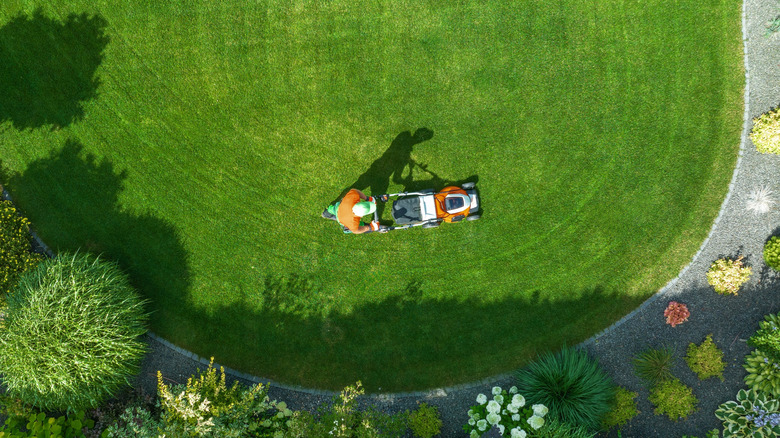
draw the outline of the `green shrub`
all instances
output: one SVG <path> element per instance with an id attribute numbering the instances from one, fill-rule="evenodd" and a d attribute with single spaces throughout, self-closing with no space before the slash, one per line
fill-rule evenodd
<path id="1" fill-rule="evenodd" d="M 644 351 L 633 358 L 634 374 L 652 386 L 662 381 L 671 379 L 673 378 L 671 370 L 673 363 L 673 350 L 669 347 L 664 347 L 657 349 L 649 349 Z"/>
<path id="2" fill-rule="evenodd" d="M 19 215 L 10 201 L 0 201 L 0 311 L 5 305 L 6 297 L 15 286 L 19 276 L 24 272 L 38 264 L 44 258 L 40 255 L 31 252 L 31 236 L 29 232 L 29 223 L 27 219 Z"/>
<path id="3" fill-rule="evenodd" d="M 296 438 L 323 437 L 344 437 L 373 438 L 402 436 L 406 428 L 407 417 L 404 413 L 392 415 L 383 413 L 372 408 L 365 411 L 357 411 L 357 397 L 364 393 L 361 382 L 357 382 L 356 386 L 348 386 L 339 395 L 335 396 L 331 405 L 320 405 L 318 417 L 307 411 L 300 411 L 295 413 L 289 422 L 289 428 L 285 437 Z"/>
<path id="4" fill-rule="evenodd" d="M 780 113 L 777 108 L 767 112 L 758 117 L 753 120 L 753 127 L 750 134 L 750 138 L 760 153 L 767 153 L 780 154 Z"/>
<path id="5" fill-rule="evenodd" d="M 752 268 L 743 266 L 742 259 L 744 257 L 740 257 L 735 260 L 727 259 L 721 259 L 714 261 L 706 275 L 708 282 L 715 290 L 718 294 L 730 294 L 737 295 L 740 288 L 749 278 L 752 273 Z"/>
<path id="6" fill-rule="evenodd" d="M 692 389 L 688 387 L 676 378 L 659 381 L 650 391 L 649 399 L 655 406 L 655 413 L 659 415 L 665 414 L 672 420 L 684 419 L 689 415 L 695 411 L 698 400 L 694 395 Z"/>
<path id="7" fill-rule="evenodd" d="M 584 352 L 571 348 L 565 348 L 555 354 L 545 354 L 517 373 L 518 389 L 533 403 L 541 403 L 548 407 L 551 413 L 563 422 L 574 425 L 580 425 L 592 430 L 598 429 L 602 418 L 609 410 L 614 397 L 614 388 L 608 376 L 602 371 L 597 363 L 589 358 Z"/>
<path id="8" fill-rule="evenodd" d="M 90 419 L 86 418 L 84 411 L 78 411 L 72 415 L 56 417 L 49 417 L 43 413 L 32 414 L 28 417 L 11 417 L 7 419 L 4 426 L 0 431 L 0 438 L 45 437 L 72 437 L 74 438 L 83 437 L 82 428 L 90 428 L 94 426 L 94 422 Z"/>
<path id="9" fill-rule="evenodd" d="M 532 435 L 527 435 L 537 438 L 593 438 L 596 434 L 581 426 L 567 424 L 551 417 L 545 424 L 545 427 L 541 428 Z M 510 437 L 511 435 L 505 433 L 504 436 Z"/>
<path id="10" fill-rule="evenodd" d="M 147 316 L 143 308 L 143 302 L 130 285 L 128 279 L 114 263 L 109 263 L 84 254 L 61 256 L 43 261 L 37 268 L 27 272 L 20 279 L 17 289 L 9 295 L 5 330 L 0 331 L 0 370 L 9 395 L 43 410 L 52 411 L 69 409 L 78 410 L 96 406 L 129 382 L 137 372 L 139 363 L 145 351 L 145 345 L 139 337 L 146 332 L 145 324 Z"/>
<path id="11" fill-rule="evenodd" d="M 763 251 L 763 258 L 766 265 L 775 270 L 780 270 L 780 236 L 773 236 L 765 243 Z"/>
<path id="12" fill-rule="evenodd" d="M 724 438 L 733 437 L 747 437 L 764 438 L 780 436 L 780 401 L 773 399 L 769 399 L 765 394 L 750 390 L 739 390 L 736 401 L 729 401 L 720 405 L 714 415 L 723 422 Z"/>
<path id="13" fill-rule="evenodd" d="M 637 404 L 635 400 L 638 395 L 636 392 L 629 391 L 625 388 L 618 386 L 616 390 L 614 404 L 610 411 L 606 414 L 602 420 L 602 427 L 605 429 L 610 429 L 614 427 L 621 427 L 640 413 L 637 408 Z"/>
<path id="14" fill-rule="evenodd" d="M 185 385 L 168 386 L 163 381 L 162 374 L 158 371 L 158 395 L 160 403 L 162 428 L 166 436 L 184 437 L 213 436 L 217 437 L 270 436 L 277 432 L 283 434 L 293 413 L 284 402 L 271 401 L 267 395 L 267 388 L 260 384 L 247 388 L 236 382 L 230 387 L 226 386 L 224 368 L 220 368 L 219 372 L 212 366 L 213 358 L 207 370 L 189 379 Z"/>
<path id="15" fill-rule="evenodd" d="M 107 438 L 158 438 L 163 430 L 162 423 L 149 411 L 141 407 L 135 406 L 130 406 L 120 416 L 117 422 L 109 427 L 106 432 Z"/>
<path id="16" fill-rule="evenodd" d="M 409 427 L 415 437 L 424 438 L 431 438 L 439 434 L 443 424 L 438 412 L 438 408 L 434 406 L 430 406 L 422 402 L 416 411 L 412 412 L 409 416 Z"/>
<path id="17" fill-rule="evenodd" d="M 744 379 L 747 386 L 756 391 L 764 392 L 776 397 L 780 396 L 780 362 L 763 354 L 762 350 L 753 350 L 745 359 L 745 363 L 743 366 L 748 373 Z"/>
<path id="18" fill-rule="evenodd" d="M 780 319 L 777 314 L 770 314 L 765 316 L 763 321 L 759 322 L 759 328 L 748 340 L 748 345 L 754 348 L 762 350 L 765 355 L 780 362 Z"/>
<path id="19" fill-rule="evenodd" d="M 689 344 L 685 360 L 691 370 L 702 380 L 712 377 L 717 377 L 722 381 L 724 380 L 723 375 L 723 371 L 725 367 L 723 360 L 723 353 L 716 345 L 712 339 L 712 334 L 709 334 L 703 342 L 698 346 L 693 343 Z"/>

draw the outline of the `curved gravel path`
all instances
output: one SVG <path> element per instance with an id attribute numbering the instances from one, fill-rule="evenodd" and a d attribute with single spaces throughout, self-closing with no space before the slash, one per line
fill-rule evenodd
<path id="1" fill-rule="evenodd" d="M 721 426 L 713 413 L 720 403 L 732 399 L 743 384 L 742 359 L 750 351 L 745 342 L 765 314 L 778 311 L 780 281 L 763 266 L 761 253 L 764 242 L 780 224 L 780 210 L 776 209 L 760 217 L 745 209 L 746 195 L 759 186 L 769 186 L 777 196 L 780 191 L 780 157 L 758 154 L 747 136 L 755 117 L 780 103 L 780 33 L 765 36 L 767 22 L 780 13 L 778 0 L 745 0 L 743 21 L 748 84 L 741 152 L 730 191 L 709 236 L 689 266 L 675 279 L 636 310 L 607 330 L 582 344 L 601 364 L 617 383 L 639 393 L 640 415 L 622 430 L 622 437 L 679 437 L 685 434 L 703 436 L 706 431 Z M 630 358 L 648 347 L 673 346 L 677 352 L 676 376 L 693 388 L 700 401 L 698 411 L 686 420 L 675 423 L 662 416 L 654 415 L 647 399 L 648 392 L 632 373 Z M 412 409 L 420 401 L 438 406 L 444 422 L 442 437 L 464 436 L 460 428 L 467 418 L 466 413 L 478 393 L 488 392 L 493 385 L 511 386 L 511 375 L 502 375 L 477 383 L 419 393 L 375 395 L 363 398 L 361 404 L 374 404 L 385 411 L 394 412 Z M 182 383 L 199 367 L 203 369 L 208 362 L 151 334 L 149 342 L 151 350 L 136 384 L 151 392 L 155 391 L 157 369 L 168 379 Z M 706 283 L 705 274 L 713 260 L 723 256 L 741 254 L 754 269 L 754 275 L 738 296 L 718 296 Z M 709 332 L 724 352 L 726 362 L 725 383 L 716 379 L 700 382 L 682 360 L 689 342 L 700 343 Z M 330 401 L 333 392 L 315 391 L 271 383 L 270 397 L 286 401 L 293 410 L 313 409 L 321 403 Z M 687 322 L 673 329 L 664 323 L 663 310 L 670 299 L 686 303 L 692 314 Z M 228 370 L 232 376 L 249 383 L 269 381 Z"/>

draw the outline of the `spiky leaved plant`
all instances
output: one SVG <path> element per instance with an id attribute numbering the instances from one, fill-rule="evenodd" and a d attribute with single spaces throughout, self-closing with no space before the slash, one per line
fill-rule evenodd
<path id="1" fill-rule="evenodd" d="M 666 380 L 673 378 L 671 370 L 673 363 L 673 351 L 671 347 L 666 346 L 656 349 L 648 349 L 638 354 L 633 358 L 634 372 L 636 376 L 644 380 L 651 386 Z"/>
<path id="2" fill-rule="evenodd" d="M 767 185 L 755 188 L 752 192 L 748 194 L 746 205 L 747 209 L 752 211 L 756 214 L 763 214 L 769 212 L 775 204 L 775 200 L 772 196 L 773 192 Z"/>
<path id="3" fill-rule="evenodd" d="M 572 348 L 565 348 L 555 354 L 546 353 L 517 373 L 517 387 L 531 402 L 543 404 L 549 408 L 549 412 L 563 422 L 575 425 L 580 425 L 592 430 L 598 430 L 603 417 L 610 409 L 615 389 L 610 379 L 600 368 L 597 362 L 589 358 L 585 352 Z"/>
<path id="4" fill-rule="evenodd" d="M 39 266 L 23 275 L 16 288 L 9 296 L 4 330 L 0 332 L 0 369 L 8 394 L 43 410 L 78 410 L 95 407 L 122 387 L 127 385 L 138 370 L 139 363 L 146 350 L 145 345 L 139 337 L 146 332 L 147 314 L 144 309 L 144 303 L 117 265 L 86 254 L 65 254 L 42 262 Z"/>

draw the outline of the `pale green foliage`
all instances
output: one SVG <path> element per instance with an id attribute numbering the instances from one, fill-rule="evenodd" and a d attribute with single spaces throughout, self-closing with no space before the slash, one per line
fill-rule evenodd
<path id="1" fill-rule="evenodd" d="M 605 429 L 609 429 L 613 427 L 621 427 L 624 425 L 638 414 L 637 403 L 635 400 L 638 394 L 618 385 L 615 392 L 615 401 L 612 408 L 602 419 L 602 425 Z"/>
<path id="2" fill-rule="evenodd" d="M 761 391 L 776 397 L 780 396 L 780 362 L 773 358 L 766 355 L 760 350 L 753 350 L 745 359 L 744 367 L 748 374 L 744 378 L 746 385 L 756 391 Z"/>
<path id="3" fill-rule="evenodd" d="M 655 406 L 655 413 L 659 415 L 665 414 L 673 421 L 684 419 L 694 411 L 699 400 L 694 396 L 692 389 L 684 384 L 676 378 L 672 378 L 657 383 L 650 391 L 649 399 Z"/>
<path id="4" fill-rule="evenodd" d="M 769 153 L 780 154 L 780 109 L 774 109 L 758 117 L 753 120 L 753 127 L 750 134 L 750 138 L 753 142 L 760 153 Z"/>
<path id="5" fill-rule="evenodd" d="M 431 438 L 439 434 L 443 423 L 439 416 L 438 409 L 436 406 L 431 406 L 425 403 L 421 403 L 417 410 L 410 413 L 409 418 L 409 426 L 414 436 L 420 438 Z"/>
<path id="6" fill-rule="evenodd" d="M 106 432 L 108 438 L 158 438 L 163 429 L 162 425 L 159 420 L 152 415 L 149 411 L 141 407 L 131 406 L 126 409 L 120 416 L 119 421 L 108 428 Z"/>
<path id="7" fill-rule="evenodd" d="M 749 278 L 752 273 L 752 268 L 743 266 L 742 259 L 744 257 L 740 257 L 735 260 L 725 259 L 720 259 L 715 261 L 706 275 L 708 282 L 715 290 L 718 294 L 730 294 L 737 295 L 740 288 Z"/>
<path id="8" fill-rule="evenodd" d="M 723 361 L 723 353 L 717 346 L 712 339 L 712 334 L 709 334 L 703 342 L 698 346 L 693 343 L 689 344 L 685 360 L 691 370 L 702 380 L 712 377 L 717 377 L 723 382 L 723 372 L 725 365 Z"/>
<path id="9" fill-rule="evenodd" d="M 753 390 L 739 390 L 736 401 L 729 401 L 720 405 L 714 415 L 723 422 L 723 438 L 744 437 L 766 438 L 780 436 L 780 426 L 772 425 L 771 418 L 780 412 L 780 402 L 774 399 L 770 399 L 767 395 Z"/>
<path id="10" fill-rule="evenodd" d="M 9 395 L 44 410 L 78 410 L 96 406 L 129 382 L 136 372 L 147 347 L 140 338 L 146 331 L 145 325 L 147 318 L 143 301 L 131 286 L 127 277 L 116 265 L 85 254 L 75 254 L 48 259 L 21 277 L 17 289 L 9 296 L 4 330 L 0 331 L 0 368 Z"/>
<path id="11" fill-rule="evenodd" d="M 320 406 L 319 420 L 309 412 L 301 411 L 295 413 L 290 423 L 287 437 L 298 438 L 323 437 L 330 437 L 345 438 L 349 437 L 362 438 L 377 438 L 401 436 L 406 428 L 406 414 L 391 415 L 382 413 L 374 409 L 363 411 L 357 410 L 357 398 L 365 392 L 360 381 L 353 386 L 348 386 L 338 395 L 334 398 L 331 406 Z"/>
<path id="12" fill-rule="evenodd" d="M 219 372 L 212 366 L 213 358 L 207 370 L 188 380 L 186 385 L 167 386 L 163 381 L 162 374 L 158 372 L 158 394 L 161 410 L 161 421 L 163 430 L 167 436 L 185 437 L 215 437 L 224 438 L 254 436 L 275 436 L 284 432 L 293 413 L 284 402 L 270 401 L 267 395 L 267 388 L 260 383 L 248 389 L 236 382 L 230 387 L 226 386 L 224 368 L 220 368 Z"/>

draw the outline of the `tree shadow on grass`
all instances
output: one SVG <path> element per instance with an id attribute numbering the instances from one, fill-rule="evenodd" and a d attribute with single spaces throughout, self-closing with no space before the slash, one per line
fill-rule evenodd
<path id="1" fill-rule="evenodd" d="M 187 266 L 187 256 L 175 227 L 148 214 L 139 214 L 123 210 L 117 200 L 127 173 L 116 171 L 111 163 L 83 153 L 83 146 L 75 140 L 68 140 L 62 149 L 31 163 L 24 172 L 8 175 L 8 188 L 17 204 L 46 244 L 54 251 L 88 251 L 117 262 L 130 276 L 133 283 L 143 295 L 151 300 L 151 310 L 163 309 L 175 309 L 185 303 L 189 287 L 189 274 Z M 152 321 L 175 316 L 156 312 L 152 316 Z"/>
<path id="2" fill-rule="evenodd" d="M 103 58 L 103 52 L 110 39 L 105 35 L 106 21 L 99 15 L 71 14 L 62 22 L 46 17 L 39 8 L 30 16 L 20 13 L 0 28 L 0 111 L 0 123 L 10 120 L 16 129 L 32 129 L 47 125 L 58 129 L 84 117 L 83 102 L 96 97 L 99 81 L 95 73 Z"/>
<path id="3" fill-rule="evenodd" d="M 434 380 L 437 386 L 458 384 L 510 371 L 541 352 L 558 348 L 562 343 L 574 344 L 595 333 L 639 304 L 641 300 L 597 288 L 551 301 L 536 293 L 489 303 L 475 299 L 435 299 L 426 290 L 424 281 L 411 280 L 403 290 L 378 302 L 363 304 L 349 311 L 327 311 L 302 313 L 271 305 L 258 308 L 241 302 L 208 311 L 190 308 L 187 320 L 192 329 L 188 347 L 205 357 L 215 356 L 217 362 L 260 376 L 304 386 L 337 390 L 360 379 L 370 391 L 426 390 Z M 286 289 L 286 293 L 311 295 L 316 286 L 309 282 L 304 290 Z"/>

